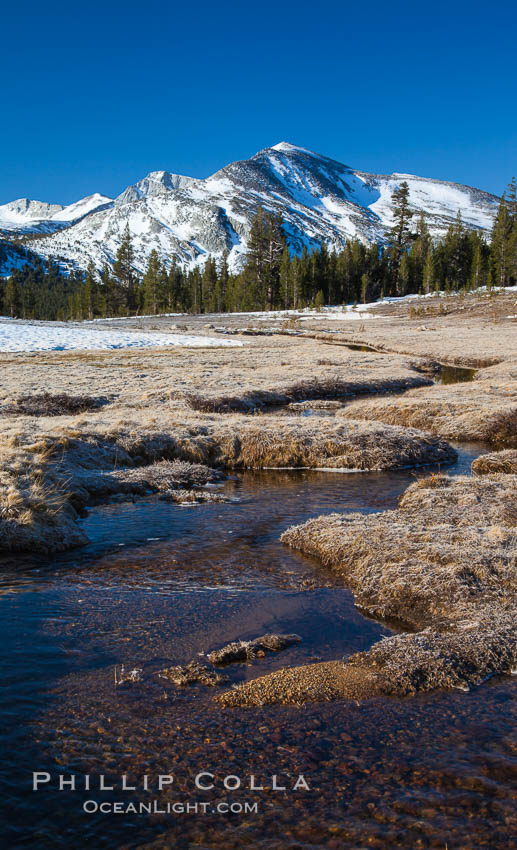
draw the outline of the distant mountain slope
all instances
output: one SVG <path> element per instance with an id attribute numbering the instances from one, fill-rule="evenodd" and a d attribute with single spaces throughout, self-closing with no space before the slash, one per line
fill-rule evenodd
<path id="1" fill-rule="evenodd" d="M 133 239 L 137 267 L 142 272 L 154 247 L 168 264 L 174 258 L 181 264 L 191 265 L 204 262 L 208 254 L 219 257 L 227 248 L 232 269 L 239 269 L 246 251 L 250 225 L 259 205 L 280 215 L 292 250 L 300 253 L 305 245 L 310 250 L 323 243 L 339 249 L 350 236 L 369 242 L 382 238 L 392 221 L 392 194 L 404 179 L 409 183 L 411 204 L 416 212 L 424 211 L 433 236 L 443 235 L 460 210 L 466 227 L 489 231 L 499 200 L 494 195 L 463 185 L 403 174 L 381 175 L 357 171 L 336 161 L 294 145 L 282 142 L 245 160 L 231 163 L 207 179 L 196 179 L 157 170 L 126 190 L 114 201 L 97 194 L 64 208 L 32 201 L 17 201 L 0 207 L 0 228 L 26 235 L 28 247 L 44 256 L 60 257 L 71 267 L 85 268 L 91 258 L 98 268 L 113 262 L 124 228 L 129 224 Z M 4 226 L 10 217 L 11 228 Z"/>
<path id="2" fill-rule="evenodd" d="M 25 199 L 19 199 L 0 206 L 0 232 L 19 235 L 34 233 L 50 233 L 59 229 L 68 227 L 81 218 L 96 210 L 103 209 L 113 204 L 113 200 L 97 193 L 66 206 Z"/>

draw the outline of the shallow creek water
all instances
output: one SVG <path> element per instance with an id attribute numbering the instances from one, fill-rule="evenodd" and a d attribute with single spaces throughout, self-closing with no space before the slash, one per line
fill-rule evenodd
<path id="1" fill-rule="evenodd" d="M 278 536 L 291 524 L 331 511 L 377 511 L 395 507 L 400 493 L 423 471 L 365 474 L 273 471 L 235 476 L 223 485 L 232 502 L 182 507 L 153 499 L 94 508 L 82 522 L 92 542 L 88 547 L 51 559 L 4 559 L 0 573 L 0 614 L 3 625 L 0 720 L 2 797 L 4 811 L 3 846 L 45 848 L 270 848 L 274 850 L 301 848 L 510 848 L 516 846 L 515 781 L 517 777 L 516 678 L 499 677 L 470 692 L 438 693 L 411 699 L 221 711 L 213 701 L 214 689 L 197 686 L 179 689 L 155 675 L 162 667 L 185 662 L 236 638 L 251 638 L 267 632 L 296 632 L 304 640 L 287 651 L 226 668 L 230 684 L 291 664 L 346 657 L 390 633 L 390 627 L 361 616 L 349 591 L 315 561 L 281 546 Z M 85 801 L 150 803 L 161 811 L 151 814 L 83 812 Z M 142 668 L 143 682 L 116 687 L 113 672 L 121 666 Z M 453 472 L 467 472 L 480 446 L 463 446 Z M 208 803 L 207 811 L 162 813 L 167 803 Z M 220 802 L 257 805 L 257 811 L 228 813 L 212 811 Z M 213 791 L 195 789 L 194 777 L 203 770 L 216 775 Z M 53 781 L 33 793 L 31 771 L 49 771 Z M 77 774 L 77 790 L 57 790 L 57 776 Z M 226 775 L 240 776 L 243 787 L 228 792 L 221 783 Z M 158 793 L 155 777 L 174 773 L 175 783 Z M 311 790 L 291 791 L 296 775 L 303 774 Z M 79 777 L 90 773 L 93 790 L 85 791 Z M 100 773 L 115 790 L 98 791 Z M 120 790 L 122 773 L 137 791 Z M 287 790 L 270 790 L 273 773 Z M 265 790 L 249 790 L 250 774 Z M 149 775 L 150 791 L 140 787 L 145 774 Z"/>

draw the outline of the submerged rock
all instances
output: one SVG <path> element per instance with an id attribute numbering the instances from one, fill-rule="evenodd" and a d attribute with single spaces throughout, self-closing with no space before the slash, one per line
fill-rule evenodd
<path id="1" fill-rule="evenodd" d="M 249 641 L 235 641 L 217 650 L 210 652 L 207 657 L 212 664 L 219 665 L 223 665 L 243 661 L 250 661 L 256 657 L 260 657 L 264 655 L 268 652 L 277 652 L 301 642 L 302 638 L 295 634 L 286 635 L 274 634 L 267 634 Z"/>
<path id="2" fill-rule="evenodd" d="M 173 489 L 159 494 L 160 500 L 172 502 L 184 505 L 193 504 L 201 504 L 217 502 L 221 503 L 233 501 L 229 497 L 222 494 L 207 490 L 180 489 L 176 490 Z"/>
<path id="3" fill-rule="evenodd" d="M 173 666 L 164 669 L 158 673 L 160 678 L 164 678 L 179 686 L 185 686 L 193 684 L 200 684 L 212 687 L 222 683 L 226 681 L 226 677 L 222 676 L 211 667 L 196 661 L 192 661 L 184 666 Z"/>

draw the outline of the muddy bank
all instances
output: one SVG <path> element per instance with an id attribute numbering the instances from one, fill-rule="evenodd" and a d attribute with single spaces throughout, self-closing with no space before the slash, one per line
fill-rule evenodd
<path id="1" fill-rule="evenodd" d="M 514 507 L 517 494 L 517 477 L 510 475 L 485 476 L 473 478 L 433 475 L 412 485 L 402 496 L 397 510 L 372 515 L 332 514 L 286 530 L 281 541 L 305 553 L 318 556 L 324 564 L 344 578 L 354 593 L 356 604 L 373 617 L 396 621 L 417 631 L 383 639 L 371 649 L 332 666 L 318 665 L 278 672 L 275 679 L 254 680 L 221 696 L 224 705 L 254 705 L 266 702 L 302 702 L 306 699 L 326 699 L 360 693 L 364 697 L 380 694 L 403 695 L 447 687 L 469 688 L 496 673 L 509 673 L 517 666 L 517 514 Z"/>

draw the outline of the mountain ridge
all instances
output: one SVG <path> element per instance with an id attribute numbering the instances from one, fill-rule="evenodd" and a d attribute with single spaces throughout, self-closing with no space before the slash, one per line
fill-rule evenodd
<path id="1" fill-rule="evenodd" d="M 156 249 L 168 266 L 173 261 L 189 267 L 204 263 L 208 255 L 218 258 L 227 250 L 231 270 L 238 270 L 244 262 L 251 223 L 259 205 L 280 216 L 291 251 L 313 250 L 323 243 L 338 251 L 350 237 L 366 242 L 382 241 L 392 222 L 392 194 L 404 179 L 410 187 L 409 202 L 415 213 L 424 212 L 433 237 L 443 236 L 460 209 L 465 227 L 489 232 L 500 200 L 494 195 L 466 185 L 403 173 L 377 174 L 358 170 L 323 155 L 284 141 L 259 151 L 248 159 L 231 162 L 206 178 L 195 178 L 163 170 L 153 171 L 112 199 L 96 193 L 67 206 L 53 205 L 22 199 L 0 206 L 0 235 L 15 236 L 31 250 L 43 257 L 59 258 L 62 266 L 85 269 L 91 259 L 98 268 L 112 265 L 126 225 L 130 227 L 135 253 L 135 267 L 142 273 L 152 250 Z"/>

